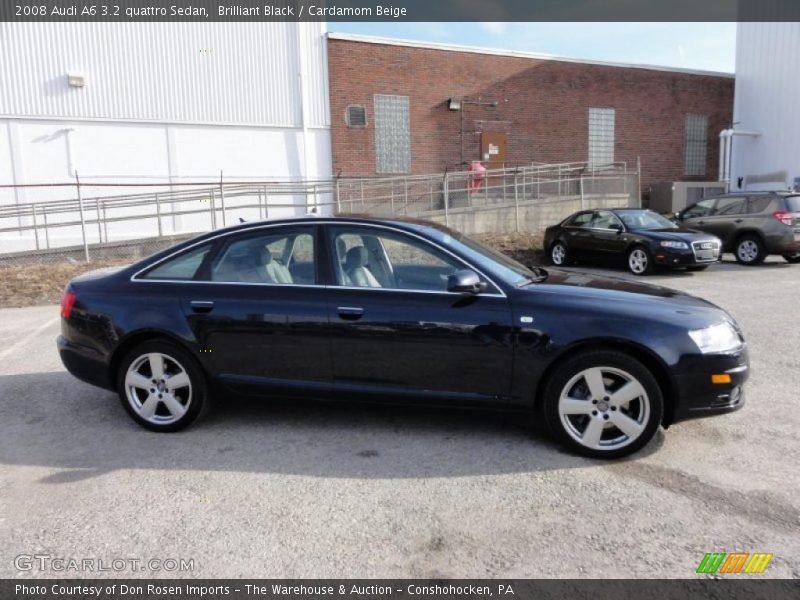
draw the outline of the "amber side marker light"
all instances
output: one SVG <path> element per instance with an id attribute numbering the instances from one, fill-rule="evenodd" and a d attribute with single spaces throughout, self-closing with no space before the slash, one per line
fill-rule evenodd
<path id="1" fill-rule="evenodd" d="M 711 378 L 712 384 L 727 384 L 731 383 L 731 378 L 730 374 L 712 374 Z"/>

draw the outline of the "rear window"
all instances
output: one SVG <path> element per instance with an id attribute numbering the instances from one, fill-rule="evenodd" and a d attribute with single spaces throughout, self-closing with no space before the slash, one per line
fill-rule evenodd
<path id="1" fill-rule="evenodd" d="M 785 198 L 788 211 L 793 212 L 800 212 L 800 196 L 789 196 Z"/>

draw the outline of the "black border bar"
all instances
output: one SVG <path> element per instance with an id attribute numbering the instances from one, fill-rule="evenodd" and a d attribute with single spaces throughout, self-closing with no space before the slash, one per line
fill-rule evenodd
<path id="1" fill-rule="evenodd" d="M 399 579 L 391 580 L 321 579 L 299 580 L 149 579 L 0 579 L 0 597 L 4 600 L 81 600 L 91 598 L 102 600 L 400 600 L 546 600 L 554 599 L 585 600 L 619 600 L 623 598 L 647 598 L 663 600 L 703 599 L 728 600 L 788 600 L 800 597 L 800 580 L 758 579 L 733 575 L 719 579 L 706 578 L 666 580 L 522 580 L 518 579 L 468 580 L 446 580 Z"/>
<path id="2" fill-rule="evenodd" d="M 312 21 L 421 22 L 502 21 L 513 22 L 711 22 L 800 21 L 800 0 L 227 0 L 0 0 L 0 21 L 105 21 L 109 22 L 184 21 Z"/>

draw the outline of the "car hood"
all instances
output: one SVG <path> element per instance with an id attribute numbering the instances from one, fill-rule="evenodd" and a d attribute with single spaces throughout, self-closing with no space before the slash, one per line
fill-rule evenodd
<path id="1" fill-rule="evenodd" d="M 671 240 L 688 242 L 703 241 L 718 241 L 717 237 L 711 234 L 697 230 L 691 229 L 667 229 L 641 230 L 636 230 L 631 232 L 660 240 Z"/>
<path id="2" fill-rule="evenodd" d="M 735 324 L 733 318 L 725 311 L 707 300 L 679 291 L 661 286 L 633 281 L 621 277 L 603 276 L 585 272 L 548 269 L 549 275 L 545 281 L 520 288 L 521 294 L 520 301 L 525 302 L 529 299 L 535 304 L 541 301 L 543 293 L 552 294 L 553 301 L 559 305 L 570 306 L 589 304 L 606 312 L 637 317 L 644 319 L 657 319 L 685 325 L 691 328 L 702 327 L 728 320 Z"/>

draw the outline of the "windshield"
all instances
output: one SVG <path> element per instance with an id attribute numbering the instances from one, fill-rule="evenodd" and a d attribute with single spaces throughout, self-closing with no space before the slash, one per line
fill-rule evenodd
<path id="1" fill-rule="evenodd" d="M 487 272 L 511 286 L 518 286 L 529 281 L 542 279 L 542 277 L 529 268 L 502 253 L 486 246 L 481 243 L 458 232 L 442 228 L 437 230 L 441 241 L 462 255 L 479 269 Z"/>
<path id="2" fill-rule="evenodd" d="M 626 210 L 617 212 L 617 216 L 621 219 L 626 227 L 631 230 L 678 229 L 677 225 L 666 218 L 650 210 Z"/>
<path id="3" fill-rule="evenodd" d="M 787 196 L 786 199 L 787 209 L 791 212 L 800 212 L 800 196 Z"/>

